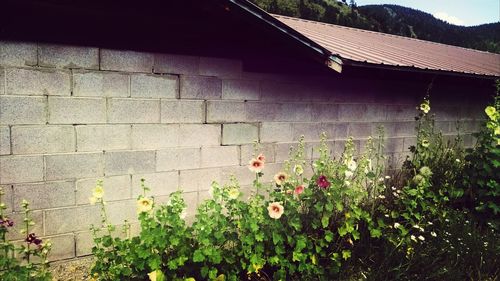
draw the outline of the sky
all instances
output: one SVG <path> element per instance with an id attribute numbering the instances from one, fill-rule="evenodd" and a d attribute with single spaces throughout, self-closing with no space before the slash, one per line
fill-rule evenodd
<path id="1" fill-rule="evenodd" d="M 431 14 L 438 18 L 439 18 L 453 24 L 470 26 L 500 21 L 500 0 L 391 0 L 355 0 L 358 6 L 373 4 L 395 4 L 420 10 Z"/>

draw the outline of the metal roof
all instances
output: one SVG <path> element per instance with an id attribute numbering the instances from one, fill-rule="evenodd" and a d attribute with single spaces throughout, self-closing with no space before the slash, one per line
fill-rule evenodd
<path id="1" fill-rule="evenodd" d="M 500 55 L 487 52 L 464 48 L 399 36 L 329 24 L 277 15 L 272 15 L 277 19 L 297 31 L 341 58 L 343 64 L 360 66 L 383 67 L 395 67 L 399 68 L 429 71 L 442 71 L 447 72 L 500 77 Z"/>

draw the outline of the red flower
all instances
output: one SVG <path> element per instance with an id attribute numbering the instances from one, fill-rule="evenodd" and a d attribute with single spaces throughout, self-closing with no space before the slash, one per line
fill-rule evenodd
<path id="1" fill-rule="evenodd" d="M 325 189 L 330 187 L 331 184 L 330 183 L 327 179 L 326 176 L 322 175 L 317 179 L 317 185 L 321 188 Z"/>

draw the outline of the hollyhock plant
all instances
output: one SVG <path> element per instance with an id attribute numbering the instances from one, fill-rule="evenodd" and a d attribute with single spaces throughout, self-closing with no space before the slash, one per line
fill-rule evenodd
<path id="1" fill-rule="evenodd" d="M 278 186 L 282 186 L 286 181 L 288 177 L 288 175 L 287 174 L 283 172 L 279 172 L 274 176 L 274 180 Z"/>
<path id="2" fill-rule="evenodd" d="M 262 153 L 257 156 L 257 160 L 262 161 L 264 164 L 266 160 L 266 158 Z"/>
<path id="3" fill-rule="evenodd" d="M 273 202 L 268 204 L 268 213 L 270 217 L 274 219 L 278 219 L 282 216 L 284 212 L 284 208 L 281 204 L 280 202 Z"/>
<path id="4" fill-rule="evenodd" d="M 263 170 L 265 165 L 264 161 L 259 159 L 260 158 L 254 158 L 249 161 L 249 167 L 248 165 L 249 170 L 255 173 L 259 173 Z M 266 158 L 262 155 L 260 155 L 258 156 L 264 159 Z"/>
<path id="5" fill-rule="evenodd" d="M 296 187 L 295 186 L 294 193 L 295 195 L 299 195 L 303 193 L 305 188 L 304 185 L 300 185 Z"/>
<path id="6" fill-rule="evenodd" d="M 317 180 L 316 182 L 319 187 L 325 189 L 330 187 L 331 183 L 327 180 L 326 176 L 322 175 L 321 175 Z"/>
<path id="7" fill-rule="evenodd" d="M 153 200 L 149 198 L 143 197 L 141 197 L 137 202 L 137 213 L 139 213 L 148 212 L 152 210 L 153 206 Z"/>

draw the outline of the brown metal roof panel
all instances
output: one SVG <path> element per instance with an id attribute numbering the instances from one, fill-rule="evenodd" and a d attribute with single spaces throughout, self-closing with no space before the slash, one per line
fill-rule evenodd
<path id="1" fill-rule="evenodd" d="M 298 31 L 315 42 L 343 58 L 358 62 L 363 62 L 374 64 L 417 68 L 422 69 L 437 70 L 493 76 L 500 76 L 500 55 L 491 53 L 410 38 L 334 25 L 287 17 L 274 15 L 277 19 Z"/>

